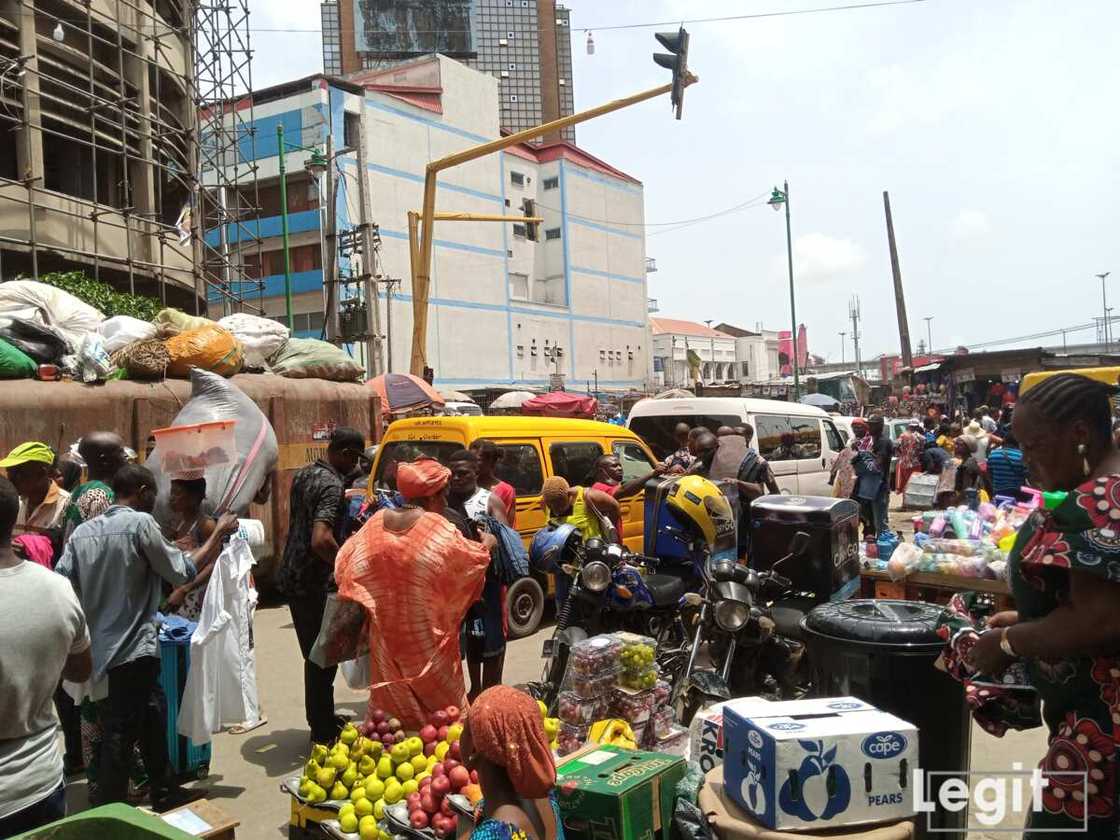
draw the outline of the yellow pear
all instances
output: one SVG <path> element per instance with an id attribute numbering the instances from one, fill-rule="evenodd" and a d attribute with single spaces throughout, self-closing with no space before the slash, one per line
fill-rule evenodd
<path id="1" fill-rule="evenodd" d="M 358 770 L 356 765 L 352 764 L 342 773 L 341 781 L 348 789 L 354 786 L 358 777 Z"/>
<path id="2" fill-rule="evenodd" d="M 410 761 L 404 761 L 397 766 L 395 772 L 396 778 L 401 782 L 411 780 L 415 774 L 415 769 L 413 765 Z"/>
<path id="3" fill-rule="evenodd" d="M 321 764 L 328 755 L 328 748 L 322 744 L 314 744 L 312 749 L 311 760 L 319 764 Z"/>
<path id="4" fill-rule="evenodd" d="M 372 778 L 367 780 L 365 787 L 367 797 L 371 802 L 375 802 L 383 798 L 385 789 L 385 785 L 380 779 Z"/>
<path id="5" fill-rule="evenodd" d="M 373 815 L 375 819 L 379 821 L 384 819 L 385 801 L 384 799 L 379 799 L 374 804 Z"/>
<path id="6" fill-rule="evenodd" d="M 313 784 L 310 789 L 306 800 L 311 803 L 318 803 L 326 801 L 326 792 L 319 784 Z"/>
<path id="7" fill-rule="evenodd" d="M 340 815 L 339 822 L 340 828 L 343 832 L 350 833 L 356 833 L 359 829 L 359 821 L 355 813 L 351 812 L 345 815 Z"/>
<path id="8" fill-rule="evenodd" d="M 411 763 L 417 774 L 427 769 L 428 765 L 428 757 L 422 755 L 418 755 L 411 758 Z"/>
<path id="9" fill-rule="evenodd" d="M 446 756 L 450 746 L 446 741 L 444 741 L 437 744 L 434 750 L 434 754 L 437 758 L 438 761 L 442 761 Z"/>
<path id="10" fill-rule="evenodd" d="M 418 781 L 414 778 L 403 782 L 401 786 L 403 794 L 406 797 L 418 791 L 419 785 Z"/>
<path id="11" fill-rule="evenodd" d="M 358 802 L 361 798 L 367 798 L 366 787 L 359 785 L 355 785 L 351 790 L 349 796 L 350 801 L 354 803 Z"/>
<path id="12" fill-rule="evenodd" d="M 403 797 L 403 791 L 400 783 L 395 779 L 391 779 L 387 781 L 383 799 L 386 805 L 391 805 L 400 801 Z"/>
<path id="13" fill-rule="evenodd" d="M 358 800 L 355 804 L 355 813 L 360 817 L 364 817 L 373 813 L 374 809 L 373 803 L 367 798 Z"/>
<path id="14" fill-rule="evenodd" d="M 347 768 L 350 762 L 347 754 L 342 753 L 334 753 L 328 760 L 329 765 L 339 770 L 343 770 Z"/>
<path id="15" fill-rule="evenodd" d="M 351 745 L 361 737 L 357 728 L 352 723 L 348 723 L 342 730 L 338 739 L 344 744 Z"/>
<path id="16" fill-rule="evenodd" d="M 340 781 L 336 781 L 329 794 L 329 799 L 336 801 L 347 799 L 349 791 L 347 787 Z"/>
<path id="17" fill-rule="evenodd" d="M 314 784 L 311 779 L 306 776 L 303 776 L 300 781 L 298 790 L 300 796 L 306 799 L 310 790 L 312 784 Z"/>
<path id="18" fill-rule="evenodd" d="M 324 767 L 319 770 L 315 779 L 316 784 L 325 789 L 330 788 L 334 783 L 337 771 L 334 767 Z"/>
<path id="19" fill-rule="evenodd" d="M 369 776 L 376 773 L 377 761 L 368 755 L 362 757 L 358 765 L 359 771 L 362 775 Z"/>
<path id="20" fill-rule="evenodd" d="M 372 816 L 363 817 L 359 822 L 358 827 L 360 840 L 377 840 L 379 833 L 376 819 Z"/>
<path id="21" fill-rule="evenodd" d="M 393 776 L 394 768 L 391 759 L 387 756 L 382 756 L 377 766 L 377 775 L 381 780 L 386 780 Z"/>
<path id="22" fill-rule="evenodd" d="M 457 722 L 449 726 L 446 739 L 449 744 L 459 740 L 462 732 L 463 726 L 462 724 Z"/>

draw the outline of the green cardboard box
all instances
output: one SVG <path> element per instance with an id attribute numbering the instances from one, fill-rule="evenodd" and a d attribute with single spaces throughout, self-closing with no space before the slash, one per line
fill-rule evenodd
<path id="1" fill-rule="evenodd" d="M 675 788 L 686 772 L 686 762 L 677 756 L 652 752 L 627 750 L 609 745 L 596 745 L 583 749 L 558 766 L 557 785 L 565 835 L 568 840 L 669 840 L 676 795 Z"/>

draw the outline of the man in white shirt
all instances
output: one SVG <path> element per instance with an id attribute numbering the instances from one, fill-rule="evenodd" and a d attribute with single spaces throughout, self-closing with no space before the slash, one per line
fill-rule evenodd
<path id="1" fill-rule="evenodd" d="M 68 581 L 37 564 L 17 558 L 11 547 L 11 537 L 20 506 L 16 489 L 7 479 L 0 479 L 0 640 L 0 770 L 0 838 L 23 833 L 66 816 L 62 753 L 57 739 L 58 721 L 52 699 L 60 678 L 82 683 L 91 673 L 90 641 L 83 612 Z"/>

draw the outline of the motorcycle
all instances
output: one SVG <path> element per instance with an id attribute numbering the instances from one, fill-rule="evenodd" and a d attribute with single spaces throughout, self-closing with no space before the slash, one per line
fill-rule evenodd
<path id="1" fill-rule="evenodd" d="M 680 678 L 673 683 L 671 700 L 680 723 L 687 725 L 697 712 L 710 705 L 739 696 L 760 695 L 778 699 L 791 699 L 804 695 L 807 682 L 802 645 L 796 639 L 794 625 L 801 615 L 801 594 L 793 591 L 792 582 L 777 571 L 782 564 L 802 557 L 810 545 L 810 534 L 800 531 L 794 535 L 786 555 L 765 572 L 756 571 L 727 557 L 714 557 L 705 564 L 703 588 L 698 592 L 685 594 L 684 601 L 700 609 L 687 661 Z M 701 649 L 706 647 L 712 665 L 700 668 Z"/>
<path id="2" fill-rule="evenodd" d="M 535 567 L 556 573 L 559 608 L 552 637 L 545 641 L 542 653 L 544 661 L 541 679 L 528 685 L 532 694 L 553 710 L 562 685 L 571 648 L 580 641 L 604 633 L 626 630 L 654 638 L 669 655 L 682 648 L 687 633 L 679 610 L 690 583 L 682 576 L 658 573 L 658 559 L 631 553 L 620 545 L 607 543 L 597 538 L 583 541 L 573 525 L 562 524 L 545 527 L 535 536 L 530 551 Z M 672 657 L 663 664 L 663 675 L 674 677 L 673 665 L 680 657 Z"/>

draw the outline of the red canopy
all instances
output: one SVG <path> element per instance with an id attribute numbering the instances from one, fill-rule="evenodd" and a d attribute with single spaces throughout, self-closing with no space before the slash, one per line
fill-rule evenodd
<path id="1" fill-rule="evenodd" d="M 597 409 L 597 401 L 594 397 L 558 391 L 537 396 L 523 403 L 521 407 L 522 414 L 540 416 L 595 419 Z"/>

